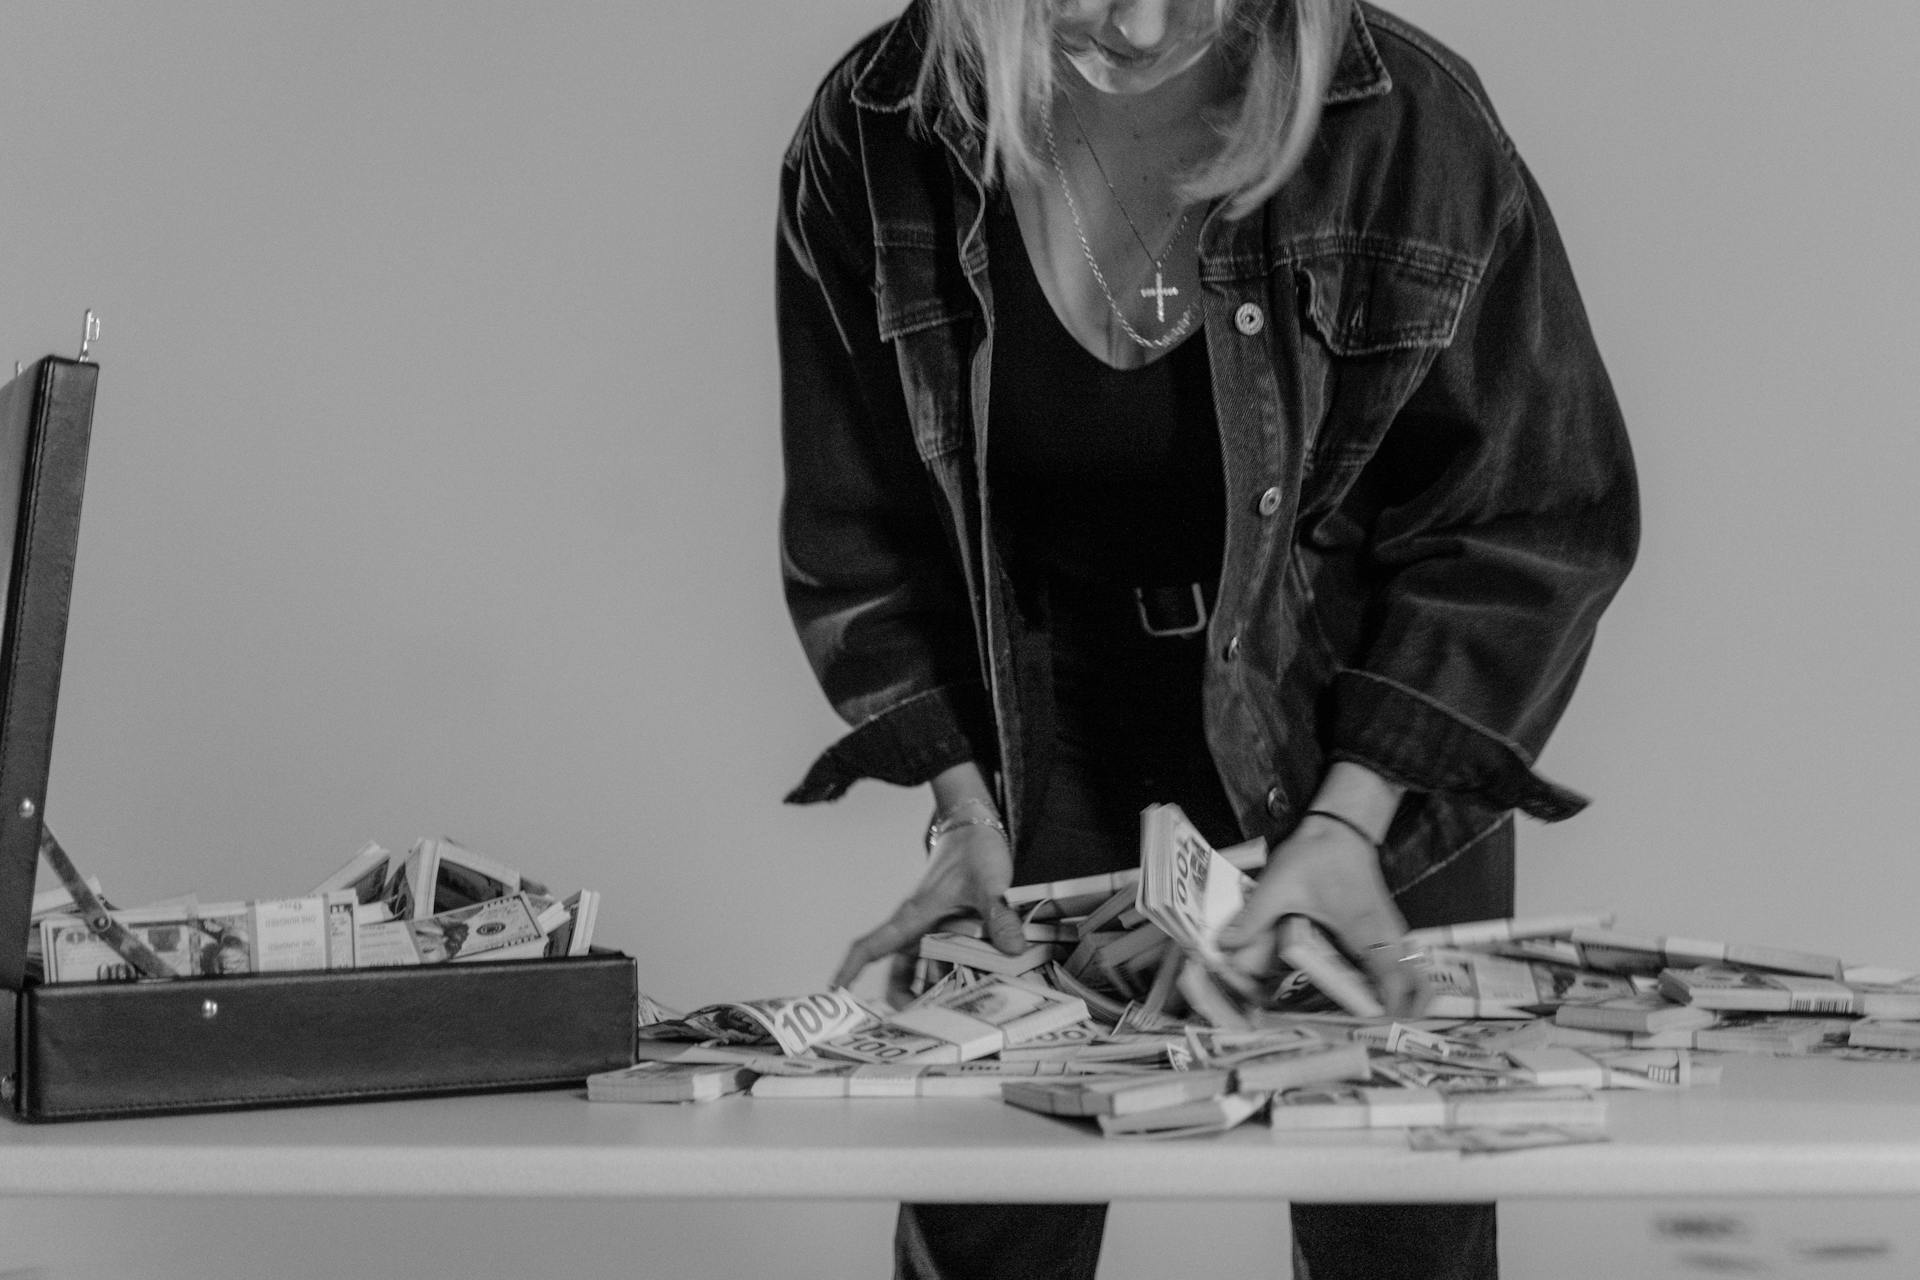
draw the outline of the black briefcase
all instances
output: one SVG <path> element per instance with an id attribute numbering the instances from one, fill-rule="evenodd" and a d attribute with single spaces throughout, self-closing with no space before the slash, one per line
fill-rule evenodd
<path id="1" fill-rule="evenodd" d="M 573 958 L 207 978 L 42 984 L 29 972 L 26 951 L 98 369 L 83 351 L 79 360 L 47 356 L 0 389 L 0 537 L 9 566 L 0 639 L 0 1072 L 0 1105 L 17 1120 L 46 1121 L 580 1085 L 590 1073 L 628 1066 L 633 1060 L 638 992 L 635 961 L 611 950 Z"/>

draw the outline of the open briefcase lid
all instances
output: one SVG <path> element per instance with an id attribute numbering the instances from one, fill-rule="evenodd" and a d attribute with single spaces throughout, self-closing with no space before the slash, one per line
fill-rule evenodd
<path id="1" fill-rule="evenodd" d="M 26 948 L 39 852 L 98 369 L 82 349 L 80 360 L 45 356 L 0 388 L 0 545 L 8 572 L 0 602 L 0 984 L 17 991 L 24 986 Z"/>

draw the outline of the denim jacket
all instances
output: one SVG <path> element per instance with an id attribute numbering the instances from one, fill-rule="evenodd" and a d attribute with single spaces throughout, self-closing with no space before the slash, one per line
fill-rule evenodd
<path id="1" fill-rule="evenodd" d="M 1211 209 L 1200 236 L 1201 308 L 1221 437 L 1227 499 L 1224 550 L 1201 693 L 1212 759 L 1246 836 L 1283 836 L 1300 818 L 1332 760 L 1353 760 L 1408 788 L 1381 854 L 1389 887 L 1399 891 L 1523 813 L 1551 822 L 1586 803 L 1532 764 L 1573 690 L 1603 611 L 1631 564 L 1638 541 L 1637 491 L 1625 429 L 1550 214 L 1469 66 L 1421 31 L 1371 6 L 1354 7 L 1316 138 L 1301 168 L 1255 215 L 1234 221 Z M 988 375 L 995 326 L 983 228 L 982 140 L 947 109 L 923 129 L 909 112 L 926 17 L 919 2 L 857 46 L 825 79 L 783 162 L 776 279 L 786 482 L 781 524 L 786 597 L 805 651 L 831 703 L 853 728 L 819 758 L 789 801 L 834 799 L 861 776 L 910 785 L 971 758 L 995 781 L 1016 846 L 1035 802 L 1037 638 L 1025 633 L 1002 562 L 986 475 Z"/>

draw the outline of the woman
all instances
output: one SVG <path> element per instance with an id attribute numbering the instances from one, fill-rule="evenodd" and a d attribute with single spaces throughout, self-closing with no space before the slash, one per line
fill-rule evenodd
<path id="1" fill-rule="evenodd" d="M 1284 913 L 1319 919 L 1401 1011 L 1419 996 L 1400 938 L 1414 925 L 1511 913 L 1514 809 L 1554 821 L 1584 804 L 1531 766 L 1576 682 L 1601 612 L 1630 565 L 1638 535 L 1633 471 L 1621 420 L 1547 208 L 1466 64 L 1390 14 L 1341 0 L 921 0 L 857 47 L 825 80 L 785 159 L 777 277 L 787 489 L 782 524 L 787 601 L 823 689 L 854 729 L 823 755 L 790 800 L 831 800 L 862 776 L 933 788 L 924 878 L 889 920 L 853 944 L 835 982 L 911 947 L 943 917 L 978 913 L 1004 950 L 1022 945 L 1004 888 L 1135 864 L 1142 805 L 1175 800 L 1217 845 L 1266 836 L 1270 863 L 1226 941 L 1258 968 Z M 1097 1259 L 1103 1206 L 904 1206 L 895 1248 L 902 1275 L 1089 1275 Z M 1296 1263 L 1315 1278 L 1493 1275 L 1492 1206 L 1296 1206 Z"/>

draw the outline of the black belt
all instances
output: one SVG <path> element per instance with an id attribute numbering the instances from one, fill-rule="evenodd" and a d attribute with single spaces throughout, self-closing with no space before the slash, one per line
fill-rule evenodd
<path id="1" fill-rule="evenodd" d="M 1206 631 L 1209 613 L 1206 599 L 1200 583 L 1192 582 L 1177 586 L 1150 586 L 1133 588 L 1136 611 L 1141 627 L 1146 634 L 1158 638 L 1186 637 Z"/>
<path id="2" fill-rule="evenodd" d="M 1158 640 L 1190 638 L 1206 632 L 1211 612 L 1212 590 L 1198 582 L 1142 586 L 1055 578 L 1047 585 L 1055 624 L 1077 633 L 1090 627 L 1114 636 L 1113 628 L 1137 629 L 1136 634 Z"/>

